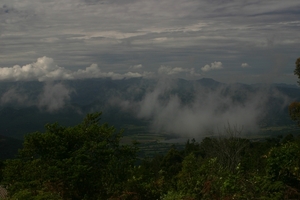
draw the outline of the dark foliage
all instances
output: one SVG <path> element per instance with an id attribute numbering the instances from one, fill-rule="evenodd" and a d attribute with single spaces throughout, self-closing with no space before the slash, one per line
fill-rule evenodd
<path id="1" fill-rule="evenodd" d="M 205 138 L 199 143 L 194 139 L 187 141 L 183 150 L 179 150 L 173 145 L 165 155 L 159 155 L 137 162 L 137 148 L 135 144 L 129 145 L 122 145 L 120 141 L 122 134 L 106 124 L 99 124 L 100 113 L 88 114 L 81 124 L 71 127 L 64 127 L 57 124 L 47 124 L 45 133 L 37 132 L 29 134 L 25 137 L 24 146 L 20 151 L 17 158 L 8 160 L 1 164 L 1 184 L 8 188 L 9 199 L 62 199 L 66 200 L 73 199 L 128 199 L 145 200 L 160 199 L 164 200 L 232 199 L 300 199 L 300 193 L 300 138 L 289 134 L 284 137 L 267 138 L 259 141 L 252 141 L 240 137 L 240 130 L 229 127 L 224 129 L 224 134 L 217 137 Z"/>

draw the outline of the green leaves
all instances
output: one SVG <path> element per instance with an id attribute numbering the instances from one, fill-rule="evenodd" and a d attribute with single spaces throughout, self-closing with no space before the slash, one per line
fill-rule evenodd
<path id="1" fill-rule="evenodd" d="M 299 165 L 300 167 L 300 148 L 298 143 L 294 142 L 288 142 L 278 147 L 272 148 L 269 153 L 267 159 L 267 167 L 266 169 L 269 176 L 275 181 L 281 181 L 291 186 L 296 186 L 292 183 L 299 182 L 300 178 Z"/>
<path id="2" fill-rule="evenodd" d="M 57 195 L 63 199 L 106 199 L 113 195 L 120 190 L 127 180 L 129 176 L 129 172 L 135 160 L 136 148 L 132 146 L 119 145 L 122 132 L 116 132 L 114 127 L 110 127 L 106 124 L 99 125 L 101 113 L 95 113 L 93 114 L 88 114 L 81 124 L 73 127 L 63 127 L 58 124 L 47 124 L 45 133 L 36 132 L 29 134 L 25 137 L 24 146 L 20 151 L 18 159 L 7 161 L 4 173 L 4 180 L 7 185 L 11 196 L 17 195 L 18 196 L 23 195 L 25 199 L 27 195 L 36 196 L 42 195 L 40 191 L 44 194 L 49 193 Z"/>
<path id="3" fill-rule="evenodd" d="M 137 148 L 135 145 L 121 145 L 120 140 L 123 132 L 116 132 L 115 128 L 104 124 L 99 124 L 101 113 L 89 114 L 81 124 L 71 127 L 63 127 L 58 124 L 47 125 L 44 133 L 37 132 L 26 135 L 24 143 L 24 148 L 20 150 L 18 158 L 6 161 L 3 176 L 2 184 L 7 185 L 11 199 L 92 199 L 141 199 L 145 200 L 160 199 L 277 199 L 300 199 L 300 175 L 299 171 L 300 163 L 300 140 L 289 135 L 283 140 L 276 139 L 256 142 L 240 138 L 235 134 L 235 129 L 225 129 L 230 133 L 229 137 L 211 138 L 205 138 L 200 144 L 193 140 L 186 143 L 184 150 L 179 150 L 174 146 L 164 155 L 158 155 L 154 158 L 145 160 L 139 165 L 135 165 Z"/>
<path id="4" fill-rule="evenodd" d="M 289 106 L 289 113 L 292 120 L 297 121 L 298 125 L 300 125 L 300 102 L 292 102 Z M 294 74 L 298 76 L 298 79 L 300 79 L 300 56 L 296 61 L 295 63 L 296 67 L 295 66 Z M 298 84 L 300 85 L 300 80 L 298 80 Z"/>
<path id="5" fill-rule="evenodd" d="M 300 56 L 296 61 L 295 63 L 296 67 L 294 71 L 294 74 L 298 76 L 298 79 L 300 79 Z M 299 80 L 298 83 L 300 84 Z"/>

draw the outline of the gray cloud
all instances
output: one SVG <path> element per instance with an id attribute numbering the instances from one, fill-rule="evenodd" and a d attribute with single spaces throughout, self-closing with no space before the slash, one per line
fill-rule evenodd
<path id="1" fill-rule="evenodd" d="M 136 65 L 130 66 L 129 70 L 130 69 L 140 69 L 144 66 L 141 64 Z"/>
<path id="2" fill-rule="evenodd" d="M 65 106 L 66 101 L 70 100 L 70 94 L 71 94 L 73 90 L 68 88 L 62 84 L 60 83 L 58 83 L 54 84 L 49 82 L 45 84 L 44 88 L 43 93 L 39 95 L 38 103 L 38 107 L 41 109 L 44 109 L 49 112 L 53 112 L 57 111 L 61 109 Z"/>
<path id="3" fill-rule="evenodd" d="M 243 68 L 249 67 L 251 66 L 247 63 L 242 63 L 241 66 Z"/>
<path id="4" fill-rule="evenodd" d="M 300 23 L 299 14 L 300 3 L 296 0 L 284 1 L 279 0 L 269 1 L 260 0 L 252 2 L 234 0 L 228 1 L 184 0 L 180 2 L 172 0 L 154 1 L 150 0 L 124 0 L 102 1 L 90 0 L 86 1 L 80 0 L 67 1 L 51 0 L 47 1 L 31 0 L 18 1 L 2 0 L 0 7 L 0 47 L 6 47 L 1 49 L 0 61 L 0 67 L 10 67 L 18 64 L 22 66 L 44 56 L 54 58 L 58 66 L 62 66 L 70 71 L 84 70 L 93 63 L 97 63 L 101 70 L 121 74 L 130 66 L 143 63 L 143 70 L 150 72 L 158 71 L 159 66 L 164 66 L 199 69 L 215 60 L 221 60 L 226 69 L 222 70 L 223 76 L 214 70 L 209 76 L 224 81 L 243 75 L 238 69 L 243 61 L 251 62 L 250 75 L 245 75 L 250 83 L 258 80 L 253 75 L 261 75 L 263 71 L 268 71 L 273 67 L 272 60 L 272 55 L 279 54 L 287 58 L 286 69 L 282 77 L 293 71 L 295 58 L 299 57 L 299 46 L 300 37 L 298 33 Z M 284 82 L 296 82 L 296 79 L 284 78 Z"/>
<path id="5" fill-rule="evenodd" d="M 45 82 L 43 88 L 40 90 L 36 88 L 32 91 L 25 90 L 20 87 L 12 87 L 3 92 L 0 99 L 1 106 L 12 105 L 10 106 L 22 107 L 35 106 L 39 108 L 40 110 L 48 112 L 56 112 L 64 108 L 71 97 L 70 96 L 75 90 L 64 85 L 65 84 L 59 83 L 49 82 Z"/>
<path id="6" fill-rule="evenodd" d="M 28 96 L 25 94 L 24 94 L 16 88 L 10 88 L 10 89 L 3 93 L 1 97 L 1 105 L 11 104 L 16 105 L 23 105 L 25 106 L 30 105 Z"/>

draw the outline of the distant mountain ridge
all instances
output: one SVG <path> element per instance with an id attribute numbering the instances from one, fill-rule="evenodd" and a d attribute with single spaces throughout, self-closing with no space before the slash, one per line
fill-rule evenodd
<path id="1" fill-rule="evenodd" d="M 194 101 L 197 96 L 197 91 L 202 88 L 206 91 L 211 91 L 220 90 L 220 95 L 231 98 L 233 102 L 238 102 L 242 104 L 250 94 L 253 94 L 260 89 L 258 85 L 250 85 L 237 83 L 233 84 L 227 84 L 219 82 L 213 79 L 205 78 L 197 80 L 188 80 L 180 79 L 166 80 L 165 84 L 153 79 L 134 78 L 130 79 L 117 80 L 105 79 L 94 79 L 67 81 L 57 81 L 49 83 L 35 82 L 4 82 L 0 83 L 0 94 L 1 98 L 0 111 L 0 134 L 3 135 L 22 139 L 24 134 L 36 131 L 42 131 L 45 124 L 50 123 L 58 122 L 65 126 L 74 125 L 80 121 L 86 113 L 97 111 L 103 111 L 103 121 L 108 122 L 116 127 L 121 128 L 129 124 L 141 124 L 145 127 L 150 121 L 140 119 L 133 113 L 126 111 L 115 105 L 113 101 L 117 99 L 126 102 L 138 102 L 143 100 L 146 94 L 153 92 L 160 85 L 169 85 L 164 95 L 159 98 L 168 100 L 173 95 L 177 95 L 182 104 L 188 104 Z M 270 114 L 263 123 L 265 126 L 273 124 L 289 124 L 293 123 L 289 118 L 286 107 L 279 111 L 278 108 L 283 102 L 275 97 L 270 100 L 268 111 Z M 293 100 L 300 100 L 300 89 L 296 86 L 285 84 L 272 84 L 272 88 L 284 95 Z M 63 106 L 56 110 L 50 112 L 47 103 L 55 103 L 56 99 Z M 271 89 L 266 92 L 272 93 Z M 54 104 L 51 108 L 56 108 Z M 50 101 L 53 96 L 53 101 Z M 276 113 L 273 109 L 276 108 Z"/>

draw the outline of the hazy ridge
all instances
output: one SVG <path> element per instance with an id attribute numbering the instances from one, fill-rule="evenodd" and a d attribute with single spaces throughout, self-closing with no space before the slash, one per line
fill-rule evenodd
<path id="1" fill-rule="evenodd" d="M 220 116 L 225 113 L 228 120 L 236 115 L 250 115 L 255 109 L 255 116 L 261 117 L 256 123 L 260 127 L 289 124 L 293 124 L 288 115 L 287 107 L 290 102 L 300 99 L 300 90 L 297 86 L 281 84 L 268 85 L 260 84 L 250 85 L 237 83 L 233 84 L 224 84 L 211 79 L 188 80 L 180 79 L 155 80 L 151 79 L 136 78 L 119 80 L 103 79 L 97 79 L 41 83 L 43 82 L 9 82 L 0 84 L 1 105 L 0 110 L 1 135 L 20 138 L 26 133 L 41 130 L 46 123 L 58 122 L 64 125 L 73 125 L 79 122 L 87 112 L 102 111 L 104 121 L 121 128 L 129 124 L 148 126 L 153 129 L 158 117 L 164 118 L 160 113 L 148 113 L 147 109 L 154 110 L 157 105 L 162 106 L 161 111 L 168 112 L 164 108 L 168 107 L 170 113 L 165 113 L 166 122 L 174 123 L 168 114 L 174 115 L 175 111 L 179 115 L 185 113 L 187 117 L 213 117 Z M 156 131 L 169 130 L 161 124 L 156 124 L 161 127 Z M 190 111 L 199 112 L 189 116 Z M 207 113 L 198 115 L 205 109 Z M 240 118 L 246 116 L 236 116 Z M 240 109 L 244 111 L 239 113 Z"/>

